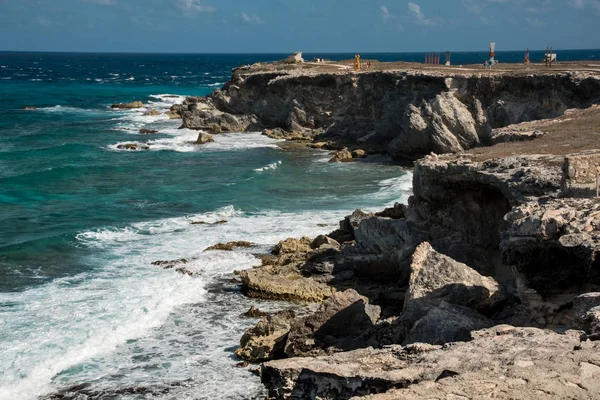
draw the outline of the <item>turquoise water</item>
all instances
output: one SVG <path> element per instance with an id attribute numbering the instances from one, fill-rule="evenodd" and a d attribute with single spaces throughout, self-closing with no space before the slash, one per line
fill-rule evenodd
<path id="1" fill-rule="evenodd" d="M 263 394 L 259 379 L 245 369 L 236 368 L 232 353 L 244 329 L 255 322 L 238 316 L 254 303 L 263 308 L 278 306 L 249 301 L 234 290 L 223 290 L 233 271 L 258 264 L 253 254 L 266 251 L 279 240 L 291 236 L 314 235 L 335 230 L 338 220 L 357 207 L 375 211 L 410 194 L 410 175 L 383 158 L 356 164 L 328 164 L 328 153 L 312 150 L 284 151 L 274 141 L 257 133 L 217 135 L 216 142 L 202 146 L 193 145 L 197 132 L 179 128 L 180 121 L 142 115 L 144 111 L 112 111 L 111 103 L 139 100 L 162 112 L 188 95 L 205 95 L 227 80 L 232 67 L 264 59 L 259 56 L 0 54 L 0 399 L 32 399 L 79 385 L 67 397 L 83 393 L 95 398 L 257 398 Z M 231 252 L 202 252 L 207 246 L 229 240 L 255 241 L 256 248 Z M 151 265 L 152 261 L 193 258 L 188 267 L 198 274 L 192 277 Z M 151 142 L 150 151 L 117 150 L 118 143 Z M 227 219 L 225 225 L 191 225 L 197 221 L 214 222 Z M 158 129 L 159 135 L 139 135 L 140 128 Z M 24 105 L 36 106 L 38 110 L 21 110 Z"/>

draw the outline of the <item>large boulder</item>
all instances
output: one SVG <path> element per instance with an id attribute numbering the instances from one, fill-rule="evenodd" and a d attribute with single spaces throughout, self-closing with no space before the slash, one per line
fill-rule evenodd
<path id="1" fill-rule="evenodd" d="M 325 348 L 332 347 L 338 349 L 347 350 L 362 347 L 358 337 L 373 328 L 379 317 L 381 310 L 378 306 L 368 305 L 368 299 L 360 295 L 354 289 L 349 289 L 343 292 L 337 292 L 327 299 L 315 313 L 294 323 L 290 331 L 285 348 L 286 355 L 290 357 L 299 356 L 311 356 L 323 354 Z"/>
<path id="2" fill-rule="evenodd" d="M 240 277 L 242 281 L 242 289 L 249 297 L 272 300 L 320 302 L 330 297 L 334 289 L 328 285 L 326 280 L 321 280 L 310 277 L 304 277 L 297 263 L 292 263 L 281 266 L 275 265 L 268 265 L 261 268 L 246 270 L 240 272 Z"/>
<path id="3" fill-rule="evenodd" d="M 404 344 L 421 343 L 440 345 L 453 342 L 468 341 L 472 339 L 471 332 L 477 330 L 491 327 L 493 323 L 482 315 L 466 307 L 456 305 L 443 302 L 437 306 L 430 309 L 426 315 L 417 321 L 412 328 L 405 339 Z"/>
<path id="4" fill-rule="evenodd" d="M 182 128 L 200 130 L 204 130 L 210 133 L 235 132 L 244 132 L 249 130 L 260 131 L 262 127 L 254 115 L 235 115 L 219 111 L 215 109 L 204 109 L 193 111 L 184 111 L 181 113 L 183 122 Z"/>
<path id="5" fill-rule="evenodd" d="M 311 247 L 312 240 L 307 237 L 303 237 L 299 239 L 293 238 L 289 238 L 279 242 L 273 249 L 273 254 L 278 255 L 292 253 L 305 253 L 309 252 L 312 248 Z"/>
<path id="6" fill-rule="evenodd" d="M 334 156 L 328 161 L 332 163 L 335 162 L 349 162 L 354 161 L 353 155 L 352 152 L 347 149 L 343 149 L 338 151 L 334 154 Z"/>
<path id="7" fill-rule="evenodd" d="M 506 299 L 498 284 L 494 279 L 483 276 L 469 267 L 435 251 L 427 241 L 417 247 L 413 255 L 409 285 L 404 304 L 402 320 L 409 326 L 425 315 L 430 309 L 439 305 L 443 302 L 464 306 L 483 312 L 490 310 Z"/>
<path id="8" fill-rule="evenodd" d="M 200 145 L 212 142 L 214 142 L 214 138 L 211 134 L 204 132 L 200 132 L 197 139 L 194 143 L 196 144 L 200 144 Z"/>
<path id="9" fill-rule="evenodd" d="M 240 346 L 235 352 L 236 355 L 245 360 L 252 362 L 260 362 L 284 357 L 284 346 L 292 323 L 295 317 L 295 312 L 287 310 L 266 317 L 257 323 L 257 325 L 246 330 L 240 341 Z"/>

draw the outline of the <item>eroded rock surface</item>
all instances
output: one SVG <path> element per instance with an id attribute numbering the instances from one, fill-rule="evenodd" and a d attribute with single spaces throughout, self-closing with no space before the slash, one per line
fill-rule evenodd
<path id="1" fill-rule="evenodd" d="M 475 340 L 444 347 L 421 344 L 413 344 L 406 347 L 396 346 L 378 350 L 363 349 L 316 358 L 296 358 L 269 362 L 263 365 L 261 378 L 273 399 L 291 399 L 312 398 L 345 399 L 390 391 L 386 394 L 375 395 L 368 398 L 385 400 L 399 398 L 414 399 L 449 398 L 467 398 L 472 399 L 484 397 L 526 399 L 595 399 L 599 390 L 600 374 L 600 342 L 580 342 L 580 332 L 570 331 L 563 335 L 534 328 L 516 328 L 508 326 L 500 326 L 473 333 Z"/>

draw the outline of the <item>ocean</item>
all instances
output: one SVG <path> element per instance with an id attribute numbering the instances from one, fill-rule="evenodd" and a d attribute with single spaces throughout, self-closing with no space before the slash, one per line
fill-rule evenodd
<path id="1" fill-rule="evenodd" d="M 396 202 L 406 202 L 411 190 L 411 174 L 384 157 L 372 157 L 361 163 L 329 164 L 327 152 L 315 150 L 282 151 L 276 141 L 253 132 L 215 135 L 215 142 L 200 146 L 192 144 L 198 134 L 163 116 L 144 116 L 144 110 L 112 111 L 110 104 L 139 100 L 162 112 L 189 95 L 206 95 L 229 79 L 232 68 L 248 63 L 281 59 L 285 55 L 209 55 L 0 53 L 0 399 L 37 399 L 60 393 L 66 398 L 165 399 L 253 399 L 265 397 L 259 378 L 246 368 L 236 368 L 235 349 L 244 330 L 257 322 L 241 316 L 252 304 L 269 311 L 292 305 L 246 299 L 231 281 L 234 271 L 260 264 L 255 254 L 268 252 L 275 243 L 288 237 L 313 236 L 335 230 L 339 220 L 357 208 L 375 212 Z M 207 246 L 233 240 L 254 241 L 256 247 L 228 252 L 203 252 Z M 155 261 L 188 258 L 193 277 L 151 264 Z M 363 54 L 364 59 L 422 61 L 424 54 Z M 558 52 L 560 59 L 594 60 L 600 51 Z M 485 53 L 453 53 L 453 63 L 480 62 Z M 149 151 L 119 150 L 119 143 L 153 143 Z M 521 61 L 523 52 L 497 53 L 500 61 Z M 305 58 L 323 57 L 335 60 L 352 58 L 343 54 L 305 54 Z M 140 135 L 139 129 L 158 129 L 158 135 Z M 23 106 L 36 106 L 37 110 L 22 110 Z M 209 224 L 226 219 L 226 224 Z"/>

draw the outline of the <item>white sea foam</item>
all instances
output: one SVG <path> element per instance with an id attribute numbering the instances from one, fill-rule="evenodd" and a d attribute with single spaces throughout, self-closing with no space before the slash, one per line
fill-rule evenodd
<path id="1" fill-rule="evenodd" d="M 262 172 L 270 170 L 276 170 L 282 163 L 281 159 L 280 161 L 279 161 L 272 163 L 260 168 L 254 169 L 254 171 L 258 172 Z"/>
<path id="2" fill-rule="evenodd" d="M 9 371 L 0 377 L 0 398 L 32 399 L 61 388 L 90 381 L 94 390 L 112 390 L 116 387 L 151 387 L 157 383 L 192 380 L 187 385 L 155 398 L 203 399 L 226 398 L 241 398 L 261 393 L 260 381 L 242 369 L 233 368 L 230 348 L 236 345 L 243 328 L 253 323 L 237 316 L 255 302 L 236 295 L 206 292 L 206 285 L 228 277 L 234 270 L 248 268 L 259 263 L 252 252 L 265 252 L 278 241 L 287 237 L 312 236 L 333 230 L 341 218 L 353 210 L 341 210 L 289 213 L 270 211 L 249 213 L 230 206 L 205 213 L 136 223 L 120 228 L 107 228 L 81 232 L 76 238 L 80 245 L 94 250 L 84 262 L 92 268 L 82 275 L 57 280 L 44 286 L 18 293 L 0 293 L 0 303 L 17 305 L 0 309 L 0 327 L 8 347 L 0 350 L 0 370 Z M 256 247 L 228 252 L 204 252 L 205 247 L 233 240 L 248 240 L 256 243 Z M 393 197 L 405 189 L 410 177 L 406 176 L 380 181 L 378 192 Z M 191 260 L 183 267 L 199 276 L 191 277 L 150 264 L 157 260 L 183 259 Z M 239 137 L 263 140 L 261 135 L 231 134 L 231 140 Z M 226 224 L 213 224 L 226 219 Z"/>
<path id="3" fill-rule="evenodd" d="M 206 85 L 209 87 L 214 87 L 221 86 L 225 83 L 221 82 L 219 82 L 215 83 Z"/>
<path id="4" fill-rule="evenodd" d="M 270 138 L 259 133 L 228 133 L 222 134 L 214 135 L 215 142 L 209 143 L 202 146 L 202 151 L 227 151 L 252 148 L 273 148 L 277 149 L 281 148 L 276 144 L 282 140 L 279 140 Z"/>

